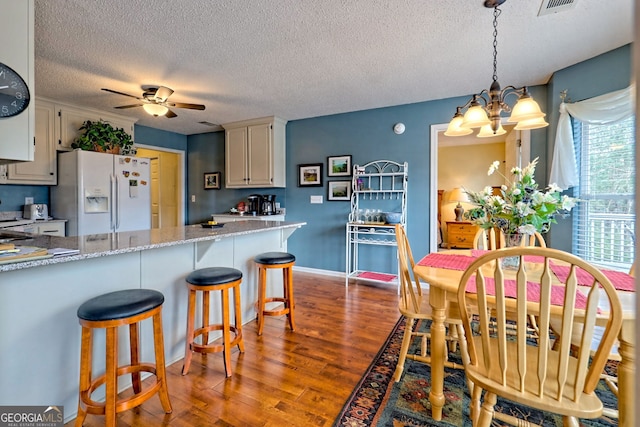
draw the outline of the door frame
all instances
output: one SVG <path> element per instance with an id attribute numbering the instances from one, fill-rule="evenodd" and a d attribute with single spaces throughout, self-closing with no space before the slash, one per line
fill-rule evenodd
<path id="1" fill-rule="evenodd" d="M 170 153 L 179 155 L 179 161 L 181 165 L 181 169 L 179 179 L 180 179 L 179 186 L 179 200 L 183 200 L 180 204 L 178 223 L 184 225 L 185 223 L 185 215 L 186 211 L 185 208 L 186 204 L 185 193 L 186 171 L 185 158 L 185 150 L 180 150 L 144 144 L 140 144 L 136 143 L 136 147 L 157 151 Z"/>

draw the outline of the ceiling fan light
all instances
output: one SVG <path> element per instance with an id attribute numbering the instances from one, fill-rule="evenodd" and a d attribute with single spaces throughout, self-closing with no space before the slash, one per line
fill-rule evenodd
<path id="1" fill-rule="evenodd" d="M 480 104 L 475 106 L 471 106 L 465 113 L 461 127 L 469 129 L 478 128 L 490 124 L 490 120 L 484 108 Z"/>
<path id="2" fill-rule="evenodd" d="M 477 137 L 491 137 L 498 136 L 506 134 L 506 131 L 502 126 L 500 122 L 498 129 L 494 132 L 490 124 L 482 126 L 480 130 L 477 135 Z"/>
<path id="3" fill-rule="evenodd" d="M 153 116 L 164 116 L 169 110 L 168 108 L 162 105 L 152 103 L 148 103 L 143 105 L 143 109 L 149 114 Z"/>
<path id="4" fill-rule="evenodd" d="M 461 114 L 457 113 L 453 118 L 449 124 L 447 129 L 444 133 L 444 135 L 449 136 L 462 136 L 467 135 L 473 132 L 471 128 L 462 128 L 461 126 L 463 121 L 463 117 Z"/>
<path id="5" fill-rule="evenodd" d="M 516 130 L 528 130 L 546 127 L 548 124 L 542 116 L 538 118 L 521 121 L 513 128 Z"/>
<path id="6" fill-rule="evenodd" d="M 527 95 L 520 98 L 513 108 L 512 113 L 508 120 L 510 122 L 517 122 L 526 121 L 534 119 L 543 118 L 545 115 L 541 110 L 537 102 L 530 96 Z"/>

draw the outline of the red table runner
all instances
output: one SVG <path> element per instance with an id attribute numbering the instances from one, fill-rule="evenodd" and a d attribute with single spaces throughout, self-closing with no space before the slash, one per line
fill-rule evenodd
<path id="1" fill-rule="evenodd" d="M 635 292 L 635 278 L 623 272 L 600 269 L 600 270 L 611 282 L 617 290 Z M 560 266 L 550 261 L 550 267 L 553 272 L 558 278 L 560 280 L 564 282 L 567 278 L 569 273 L 570 267 L 566 266 Z M 580 285 L 587 286 L 591 286 L 594 280 L 593 276 L 589 273 L 582 269 L 577 268 L 576 273 L 576 277 Z"/>
<path id="2" fill-rule="evenodd" d="M 451 254 L 431 253 L 422 258 L 418 263 L 418 265 L 423 266 L 458 270 L 463 271 L 475 261 L 476 257 L 472 256 Z"/>

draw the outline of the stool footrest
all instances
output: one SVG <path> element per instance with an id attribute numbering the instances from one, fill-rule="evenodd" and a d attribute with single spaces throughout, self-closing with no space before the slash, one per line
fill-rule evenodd
<path id="1" fill-rule="evenodd" d="M 224 344 L 198 344 L 194 342 L 190 344 L 190 350 L 195 352 L 208 353 L 220 352 L 224 351 Z M 194 339 L 199 336 L 207 332 L 219 330 L 223 330 L 223 324 L 215 324 L 195 330 L 193 335 Z M 229 330 L 235 335 L 234 339 L 230 341 L 230 347 L 233 347 L 239 344 L 242 339 L 242 332 L 237 329 L 234 325 L 229 325 Z"/>
<path id="2" fill-rule="evenodd" d="M 161 384 L 158 380 L 156 375 L 156 364 L 144 363 L 137 365 L 130 365 L 119 367 L 116 371 L 117 377 L 133 373 L 148 372 L 154 376 L 155 382 L 150 386 L 131 396 L 117 400 L 115 405 L 116 413 L 120 413 L 140 405 L 146 401 L 159 390 Z M 98 402 L 91 399 L 93 392 L 106 382 L 106 376 L 102 375 L 91 382 L 89 389 L 84 391 L 80 391 L 80 401 L 85 407 L 86 414 L 101 415 L 105 415 L 105 402 Z"/>

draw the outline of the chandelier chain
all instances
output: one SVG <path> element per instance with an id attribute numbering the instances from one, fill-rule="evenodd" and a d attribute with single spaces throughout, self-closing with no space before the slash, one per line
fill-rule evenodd
<path id="1" fill-rule="evenodd" d="M 497 72 L 497 38 L 498 32 L 497 25 L 498 27 L 497 19 L 501 12 L 501 10 L 496 6 L 494 9 L 494 16 L 493 25 L 494 29 L 493 34 L 493 81 L 498 81 Z"/>

